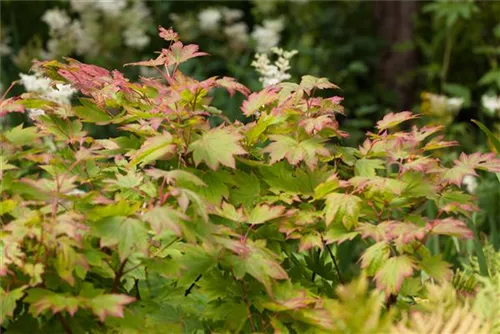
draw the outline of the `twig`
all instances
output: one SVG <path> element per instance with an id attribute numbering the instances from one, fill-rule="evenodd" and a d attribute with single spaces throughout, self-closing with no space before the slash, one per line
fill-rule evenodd
<path id="1" fill-rule="evenodd" d="M 323 243 L 324 245 L 327 249 L 336 269 L 339 281 L 342 284 L 344 284 L 344 281 L 341 275 L 341 273 L 337 263 L 336 259 L 331 250 L 329 246 L 329 245 L 326 244 L 324 240 L 323 239 Z"/>
<path id="2" fill-rule="evenodd" d="M 64 316 L 60 313 L 57 313 L 57 317 L 63 328 L 65 333 L 67 334 L 71 334 L 73 333 L 71 327 Z"/>
<path id="3" fill-rule="evenodd" d="M 191 291 L 199 280 L 202 278 L 202 274 L 199 274 L 199 275 L 196 279 L 185 292 L 185 296 L 187 297 L 191 292 Z"/>
<path id="4" fill-rule="evenodd" d="M 118 286 L 120 282 L 122 275 L 123 277 L 124 268 L 126 264 L 128 259 L 125 259 L 121 264 L 118 270 L 115 274 L 115 277 L 112 288 L 112 293 L 116 293 L 118 289 Z"/>

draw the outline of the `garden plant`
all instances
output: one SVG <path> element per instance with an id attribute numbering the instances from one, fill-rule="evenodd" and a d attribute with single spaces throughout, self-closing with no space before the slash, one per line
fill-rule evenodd
<path id="1" fill-rule="evenodd" d="M 408 111 L 386 114 L 356 149 L 344 144 L 348 135 L 337 122 L 343 115 L 342 98 L 333 94 L 338 87 L 327 79 L 305 75 L 297 82 L 274 83 L 254 93 L 231 77 L 217 76 L 199 81 L 182 73 L 183 64 L 193 58 L 209 55 L 194 44 L 183 44 L 174 30 L 158 27 L 165 46 L 154 59 L 127 64 L 152 68 L 159 76 L 128 80 L 122 73 L 71 59 L 35 62 L 32 71 L 51 80 L 52 95 L 30 92 L 0 100 L 0 117 L 16 113 L 28 114 L 27 122 L 0 132 L 1 303 L 0 324 L 9 333 L 355 333 L 489 333 L 500 332 L 500 256 L 478 235 L 475 223 L 479 209 L 475 197 L 461 188 L 464 177 L 500 172 L 500 162 L 495 153 L 462 153 L 452 162 L 441 160 L 439 152 L 458 145 L 442 136 L 443 125 L 418 125 L 419 115 Z M 240 109 L 246 121 L 232 121 L 211 103 L 215 96 L 230 99 L 237 94 L 245 96 Z M 433 252 L 431 240 L 450 239 L 449 245 L 460 250 L 462 258 L 449 256 L 453 251 Z M 69 102 L 53 97 L 66 88 L 77 93 Z M 462 240 L 471 240 L 475 245 L 470 254 L 464 254 Z"/>

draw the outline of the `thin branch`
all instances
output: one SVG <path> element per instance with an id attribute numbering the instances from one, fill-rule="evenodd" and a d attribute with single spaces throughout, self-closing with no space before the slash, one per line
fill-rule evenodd
<path id="1" fill-rule="evenodd" d="M 341 273 L 337 263 L 336 259 L 331 250 L 329 246 L 329 245 L 326 244 L 324 240 L 323 239 L 323 243 L 324 245 L 327 249 L 336 269 L 339 281 L 342 284 L 344 284 L 344 281 L 341 275 Z"/>
<path id="2" fill-rule="evenodd" d="M 120 282 L 122 275 L 123 277 L 124 268 L 126 264 L 128 259 L 125 259 L 121 264 L 118 270 L 115 274 L 115 278 L 113 284 L 111 292 L 115 294 L 118 290 L 118 286 Z"/>
<path id="3" fill-rule="evenodd" d="M 197 278 L 196 279 L 185 292 L 185 296 L 187 297 L 191 292 L 191 291 L 199 280 L 202 278 L 202 274 L 199 274 Z"/>

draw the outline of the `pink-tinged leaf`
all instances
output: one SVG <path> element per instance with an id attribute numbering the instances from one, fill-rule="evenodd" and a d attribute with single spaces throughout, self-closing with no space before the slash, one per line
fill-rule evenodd
<path id="1" fill-rule="evenodd" d="M 310 75 L 306 75 L 301 77 L 300 87 L 309 93 L 314 88 L 322 90 L 322 89 L 339 88 L 338 86 L 332 83 L 326 78 L 318 78 Z"/>
<path id="2" fill-rule="evenodd" d="M 248 216 L 248 223 L 253 225 L 257 225 L 277 218 L 283 216 L 285 210 L 285 206 L 270 206 L 266 204 L 261 204 L 253 208 Z"/>
<path id="3" fill-rule="evenodd" d="M 279 88 L 274 86 L 269 86 L 264 89 L 258 92 L 253 93 L 242 103 L 241 110 L 245 116 L 249 117 L 259 110 L 260 108 L 269 104 L 276 101 L 279 97 L 277 93 L 279 90 Z"/>
<path id="4" fill-rule="evenodd" d="M 392 222 L 386 221 L 378 224 L 365 223 L 361 223 L 357 226 L 356 231 L 360 233 L 363 239 L 370 238 L 377 242 L 382 241 L 388 241 L 391 239 L 387 232 L 388 228 Z"/>
<path id="5" fill-rule="evenodd" d="M 124 67 L 129 66 L 138 66 L 153 67 L 157 67 L 165 64 L 166 60 L 166 59 L 165 55 L 161 54 L 157 57 L 158 58 L 143 61 L 135 62 L 124 64 Z"/>
<path id="6" fill-rule="evenodd" d="M 342 223 L 349 232 L 353 227 L 357 225 L 361 208 L 362 200 L 357 196 L 348 194 L 336 193 L 331 193 L 326 196 L 325 208 L 324 211 L 326 225 L 329 226 L 334 221 L 338 223 Z"/>
<path id="7" fill-rule="evenodd" d="M 0 101 L 0 117 L 4 116 L 9 113 L 14 112 L 24 113 L 25 109 L 25 107 L 20 103 L 21 99 L 20 97 L 13 97 Z"/>
<path id="8" fill-rule="evenodd" d="M 323 244 L 321 236 L 319 233 L 314 231 L 315 232 L 308 233 L 302 236 L 301 235 L 299 246 L 299 252 L 305 251 L 315 247 L 319 249 L 323 249 Z"/>
<path id="9" fill-rule="evenodd" d="M 189 217 L 184 214 L 169 207 L 164 206 L 162 207 L 156 207 L 144 214 L 144 220 L 149 223 L 157 235 L 161 235 L 165 230 L 169 230 L 178 236 L 181 236 L 182 232 L 182 221 L 189 221 Z"/>
<path id="10" fill-rule="evenodd" d="M 310 136 L 324 129 L 330 129 L 337 133 L 341 137 L 346 137 L 349 135 L 342 131 L 338 130 L 339 126 L 338 122 L 330 115 L 324 115 L 314 118 L 307 118 L 300 121 L 299 124 Z"/>
<path id="11" fill-rule="evenodd" d="M 326 157 L 330 155 L 330 153 L 323 144 L 323 140 L 312 138 L 299 142 L 292 137 L 280 135 L 272 135 L 268 137 L 274 141 L 262 150 L 263 153 L 269 153 L 271 158 L 270 164 L 273 164 L 285 158 L 286 158 L 289 163 L 296 166 L 299 162 L 304 161 L 309 168 L 312 169 L 317 165 L 318 160 L 318 156 L 322 156 Z"/>
<path id="12" fill-rule="evenodd" d="M 392 128 L 400 124 L 401 123 L 418 117 L 419 116 L 414 114 L 409 111 L 403 111 L 405 112 L 394 113 L 390 113 L 386 115 L 385 115 L 383 119 L 377 122 L 377 127 L 379 130 L 379 132 Z"/>
<path id="13" fill-rule="evenodd" d="M 232 97 L 234 94 L 236 90 L 246 96 L 250 95 L 250 91 L 246 86 L 242 85 L 244 84 L 238 83 L 234 78 L 225 76 L 220 79 L 217 79 L 216 82 L 217 85 L 226 89 Z"/>
<path id="14" fill-rule="evenodd" d="M 199 51 L 199 46 L 194 44 L 184 45 L 181 41 L 177 41 L 168 49 L 163 49 L 162 53 L 165 57 L 166 62 L 165 63 L 166 66 L 173 65 L 178 65 L 188 60 L 197 57 L 210 55 L 208 53 Z"/>
<path id="15" fill-rule="evenodd" d="M 495 153 L 483 153 L 477 152 L 469 155 L 462 153 L 458 159 L 453 162 L 455 166 L 445 171 L 443 178 L 447 181 L 455 184 L 458 186 L 460 186 L 463 180 L 464 176 L 469 175 L 477 175 L 474 169 L 478 169 L 496 173 L 500 173 L 500 159 L 496 158 Z"/>
<path id="16" fill-rule="evenodd" d="M 118 317 L 123 318 L 124 314 L 124 306 L 131 303 L 136 299 L 127 295 L 119 294 L 106 294 L 95 297 L 88 301 L 88 305 L 91 309 L 94 314 L 99 317 L 100 321 L 104 321 L 108 316 Z"/>
<path id="17" fill-rule="evenodd" d="M 230 130 L 231 129 L 219 127 L 220 128 L 215 128 L 205 133 L 197 140 L 191 143 L 188 148 L 188 152 L 193 152 L 193 158 L 196 165 L 203 162 L 209 167 L 216 171 L 220 164 L 228 167 L 235 168 L 235 164 L 234 155 L 242 155 L 248 153 L 240 146 L 239 141 L 243 138 L 240 134 Z"/>
<path id="18" fill-rule="evenodd" d="M 384 291 L 386 295 L 393 294 L 397 294 L 400 289 L 404 279 L 412 276 L 414 271 L 414 264 L 409 256 L 405 255 L 399 255 L 401 256 L 392 257 L 385 261 L 376 273 L 375 278 L 377 285 L 377 289 Z"/>
<path id="19" fill-rule="evenodd" d="M 178 35 L 172 28 L 166 29 L 164 27 L 160 26 L 158 26 L 159 37 L 167 41 L 178 41 L 179 37 Z"/>
<path id="20" fill-rule="evenodd" d="M 390 240 L 394 240 L 397 244 L 402 245 L 407 244 L 413 242 L 417 240 L 422 240 L 425 238 L 427 231 L 425 227 L 419 226 L 410 222 L 406 222 L 390 221 L 386 227 L 386 231 L 387 235 Z"/>
<path id="21" fill-rule="evenodd" d="M 48 290 L 37 288 L 29 290 L 25 301 L 30 303 L 30 311 L 35 317 L 48 310 L 52 311 L 53 314 L 64 311 L 68 312 L 72 316 L 75 314 L 79 307 L 83 306 L 81 298 L 61 293 L 57 294 Z"/>
<path id="22" fill-rule="evenodd" d="M 241 279 L 245 274 L 249 274 L 264 285 L 269 295 L 273 296 L 272 285 L 272 279 L 283 280 L 289 278 L 287 273 L 280 265 L 277 261 L 277 255 L 270 251 L 266 246 L 264 240 L 256 240 L 258 241 L 247 240 L 247 245 L 249 250 L 247 254 L 243 256 L 231 256 L 229 259 L 230 264 L 232 265 L 234 274 L 237 279 Z"/>
<path id="23" fill-rule="evenodd" d="M 388 243 L 381 241 L 383 242 L 378 242 L 374 244 L 366 249 L 361 257 L 361 267 L 365 269 L 368 275 L 373 276 L 385 262 L 389 259 L 390 255 L 390 248 Z"/>
<path id="24" fill-rule="evenodd" d="M 442 141 L 443 136 L 437 136 L 427 143 L 423 148 L 424 151 L 429 151 L 437 149 L 452 147 L 458 146 L 460 144 L 456 141 Z"/>
<path id="25" fill-rule="evenodd" d="M 402 166 L 402 170 L 403 172 L 410 171 L 418 171 L 423 173 L 436 169 L 438 166 L 438 160 L 433 158 L 427 157 L 420 157 L 414 160 L 409 160 L 405 163 Z"/>
<path id="26" fill-rule="evenodd" d="M 473 232 L 469 229 L 465 223 L 457 219 L 449 217 L 451 218 L 437 219 L 427 224 L 427 228 L 431 234 L 438 235 L 443 235 L 454 236 L 459 238 L 472 239 L 473 237 Z"/>
<path id="27" fill-rule="evenodd" d="M 343 225 L 330 225 L 325 234 L 324 232 L 323 238 L 326 244 L 336 243 L 340 245 L 342 243 L 348 240 L 352 240 L 360 234 L 359 232 L 351 232 L 347 231 Z"/>

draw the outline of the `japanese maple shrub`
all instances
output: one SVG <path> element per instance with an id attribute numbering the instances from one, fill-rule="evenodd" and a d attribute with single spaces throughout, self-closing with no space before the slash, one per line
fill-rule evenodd
<path id="1" fill-rule="evenodd" d="M 450 265 L 438 256 L 433 256 L 424 244 L 433 235 L 472 238 L 466 220 L 476 208 L 470 195 L 464 194 L 459 187 L 464 176 L 480 170 L 500 172 L 500 161 L 490 154 L 463 155 L 448 168 L 430 154 L 434 150 L 456 145 L 437 136 L 440 127 L 412 127 L 400 132 L 401 124 L 417 117 L 409 111 L 386 115 L 358 149 L 342 146 L 342 138 L 349 135 L 341 130 L 335 116 L 342 114 L 341 97 L 319 98 L 315 92 L 337 87 L 326 79 L 304 76 L 300 83 L 281 83 L 253 93 L 230 77 L 213 77 L 200 82 L 181 73 L 178 66 L 193 57 L 206 56 L 195 44 L 183 45 L 174 31 L 160 28 L 160 36 L 170 44 L 155 59 L 127 65 L 155 67 L 163 79 L 143 78 L 133 83 L 121 73 L 74 60 L 37 62 L 33 67 L 57 83 L 69 84 L 80 93 L 74 105 L 62 105 L 32 93 L 1 100 L 1 116 L 13 112 L 29 113 L 33 121 L 1 132 L 0 176 L 2 180 L 1 207 L 1 326 L 11 332 L 123 333 L 208 332 L 365 332 L 390 330 L 393 312 L 388 311 L 389 300 L 408 300 L 424 292 L 426 282 L 448 281 L 453 274 Z M 230 122 L 221 111 L 211 106 L 210 92 L 218 87 L 248 96 L 240 108 L 248 123 Z M 361 253 L 352 263 L 340 265 L 335 253 L 340 243 L 356 244 Z M 423 210 L 430 202 L 438 210 L 435 218 L 424 217 Z"/>

